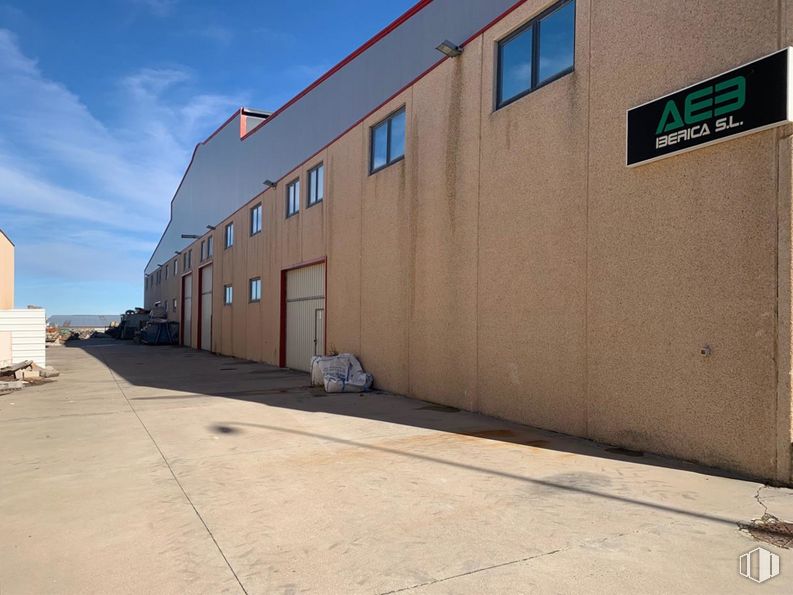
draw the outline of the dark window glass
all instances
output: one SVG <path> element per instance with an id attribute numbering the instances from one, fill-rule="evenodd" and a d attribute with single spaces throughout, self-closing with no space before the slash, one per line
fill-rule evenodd
<path id="1" fill-rule="evenodd" d="M 324 165 L 320 164 L 308 172 L 308 206 L 316 204 L 324 199 Z"/>
<path id="2" fill-rule="evenodd" d="M 254 235 L 262 231 L 262 205 L 260 204 L 251 209 L 251 221 L 250 234 Z"/>
<path id="3" fill-rule="evenodd" d="M 228 223 L 225 228 L 225 248 L 229 248 L 233 246 L 234 242 L 234 228 L 233 223 Z"/>
<path id="4" fill-rule="evenodd" d="M 405 153 L 406 113 L 403 108 L 372 128 L 371 137 L 371 147 L 370 174 L 404 157 Z"/>
<path id="5" fill-rule="evenodd" d="M 298 213 L 300 208 L 300 183 L 299 179 L 294 181 L 287 186 L 287 194 L 286 198 L 287 202 L 286 216 L 289 217 Z"/>
<path id="6" fill-rule="evenodd" d="M 399 158 L 404 157 L 405 151 L 405 138 L 406 112 L 403 110 L 391 117 L 391 129 L 389 135 L 389 161 L 392 162 Z"/>
<path id="7" fill-rule="evenodd" d="M 213 236 L 209 236 L 207 239 L 207 256 L 208 258 L 213 256 L 213 250 L 214 240 Z"/>
<path id="8" fill-rule="evenodd" d="M 249 298 L 251 302 L 257 302 L 261 300 L 261 278 L 252 278 L 249 283 Z"/>
<path id="9" fill-rule="evenodd" d="M 540 17 L 530 22 L 517 32 L 499 43 L 498 54 L 497 107 L 501 107 L 523 96 L 557 77 L 572 71 L 574 67 L 575 6 L 574 0 L 569 0 L 559 4 Z"/>
<path id="10" fill-rule="evenodd" d="M 499 103 L 503 104 L 532 88 L 533 42 L 533 28 L 529 28 L 500 45 L 499 62 L 501 84 L 499 90 Z"/>
<path id="11" fill-rule="evenodd" d="M 388 121 L 380 124 L 373 129 L 372 136 L 372 157 L 371 168 L 373 171 L 385 166 L 388 162 Z"/>
<path id="12" fill-rule="evenodd" d="M 574 35 L 575 25 L 574 20 L 575 16 L 574 3 L 570 2 L 540 21 L 540 47 L 539 70 L 539 83 L 545 82 L 560 73 L 572 69 L 574 62 Z"/>

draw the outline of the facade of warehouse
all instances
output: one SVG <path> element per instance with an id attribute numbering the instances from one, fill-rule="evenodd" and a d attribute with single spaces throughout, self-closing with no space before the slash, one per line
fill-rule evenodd
<path id="1" fill-rule="evenodd" d="M 355 352 L 380 388 L 625 447 L 662 453 L 783 482 L 791 481 L 791 127 L 778 121 L 722 142 L 630 167 L 626 163 L 627 111 L 784 49 L 793 41 L 793 1 L 578 0 L 555 3 L 533 0 L 425 0 L 275 114 L 241 110 L 198 148 L 172 203 L 172 218 L 145 272 L 145 306 L 166 305 L 169 317 L 182 321 L 184 344 L 218 353 L 305 369 L 313 352 Z M 743 110 L 775 89 L 743 91 L 737 74 L 665 109 L 652 148 L 698 142 L 704 130 L 744 126 Z M 460 56 L 446 58 L 434 48 L 445 39 L 463 47 Z M 702 113 L 734 112 L 703 128 Z"/>

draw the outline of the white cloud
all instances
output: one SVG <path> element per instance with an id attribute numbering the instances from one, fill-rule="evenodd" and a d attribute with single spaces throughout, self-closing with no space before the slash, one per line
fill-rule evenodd
<path id="1" fill-rule="evenodd" d="M 178 4 L 178 0 L 128 0 L 134 5 L 136 5 L 146 9 L 156 16 L 159 17 L 165 17 L 171 15 Z"/>
<path id="2" fill-rule="evenodd" d="M 79 96 L 60 82 L 45 77 L 36 61 L 22 53 L 13 33 L 0 28 L 0 220 L 0 227 L 11 229 L 16 239 L 20 276 L 59 278 L 73 278 L 74 270 L 89 271 L 92 280 L 138 279 L 170 215 L 170 202 L 195 147 L 247 98 L 196 92 L 194 74 L 181 66 L 142 69 L 121 78 L 112 92 L 115 98 L 109 119 L 99 119 Z"/>

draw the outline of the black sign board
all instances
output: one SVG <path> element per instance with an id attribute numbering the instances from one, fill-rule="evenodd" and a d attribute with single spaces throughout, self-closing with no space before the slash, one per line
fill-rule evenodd
<path id="1" fill-rule="evenodd" d="M 627 114 L 627 166 L 634 166 L 789 122 L 793 116 L 790 112 L 789 65 L 791 47 L 661 98 L 629 110 Z"/>

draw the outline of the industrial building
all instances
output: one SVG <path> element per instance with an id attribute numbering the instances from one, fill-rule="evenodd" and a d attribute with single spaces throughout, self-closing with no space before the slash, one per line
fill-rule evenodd
<path id="1" fill-rule="evenodd" d="M 634 449 L 662 453 L 785 483 L 791 482 L 791 217 L 792 177 L 790 54 L 793 2 L 688 2 L 684 0 L 424 0 L 274 113 L 242 108 L 198 147 L 172 202 L 171 219 L 145 271 L 145 306 L 161 305 L 181 324 L 182 342 L 189 347 L 305 370 L 312 354 L 354 352 L 382 389 Z"/>
<path id="2" fill-rule="evenodd" d="M 0 228 L 0 310 L 6 309 L 10 309 L 14 307 L 14 282 L 15 246 L 8 236 Z"/>

